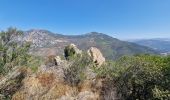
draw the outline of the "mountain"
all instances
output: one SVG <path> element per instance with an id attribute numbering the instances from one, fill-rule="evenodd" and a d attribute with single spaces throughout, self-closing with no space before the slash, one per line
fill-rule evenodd
<path id="1" fill-rule="evenodd" d="M 162 53 L 170 53 L 170 38 L 157 38 L 155 39 L 147 39 L 135 40 L 131 40 L 131 42 L 141 45 L 149 47 L 154 49 L 155 50 L 156 50 Z"/>
<path id="2" fill-rule="evenodd" d="M 150 48 L 133 43 L 122 41 L 107 35 L 102 33 L 94 32 L 89 33 L 81 35 L 67 35 L 55 34 L 46 30 L 38 30 L 32 29 L 34 30 L 31 30 L 24 32 L 24 36 L 22 37 L 24 41 L 30 41 L 33 43 L 31 53 L 38 55 L 47 55 L 52 52 L 57 54 L 59 55 L 63 54 L 63 48 L 67 45 L 71 43 L 73 43 L 79 47 L 77 48 L 83 49 L 81 50 L 86 50 L 93 46 L 99 48 L 107 59 L 115 59 L 120 57 L 124 55 L 131 55 L 145 53 L 153 54 L 157 54 L 159 53 Z"/>

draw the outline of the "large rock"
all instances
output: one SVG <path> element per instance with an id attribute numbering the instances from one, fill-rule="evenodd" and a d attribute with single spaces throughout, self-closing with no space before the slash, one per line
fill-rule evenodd
<path id="1" fill-rule="evenodd" d="M 82 52 L 82 51 L 78 49 L 76 45 L 72 44 L 71 44 L 67 46 L 66 46 L 64 50 L 64 54 L 66 58 L 66 59 L 75 55 L 83 53 Z"/>
<path id="2" fill-rule="evenodd" d="M 83 51 L 79 50 L 75 44 L 70 44 L 69 46 L 72 48 L 74 48 L 76 54 L 81 54 L 82 52 Z"/>
<path id="3" fill-rule="evenodd" d="M 55 59 L 55 65 L 59 66 L 59 64 L 60 66 L 63 62 L 60 57 L 61 56 L 56 56 Z"/>
<path id="4" fill-rule="evenodd" d="M 55 66 L 59 66 L 64 64 L 65 63 L 64 60 L 63 60 L 59 57 L 61 56 L 51 55 L 47 57 L 45 57 L 45 65 L 49 67 Z"/>
<path id="5" fill-rule="evenodd" d="M 92 57 L 93 61 L 94 62 L 98 65 L 101 66 L 105 61 L 105 57 L 104 59 L 103 55 L 100 50 L 95 47 L 92 47 L 87 51 L 90 56 Z"/>

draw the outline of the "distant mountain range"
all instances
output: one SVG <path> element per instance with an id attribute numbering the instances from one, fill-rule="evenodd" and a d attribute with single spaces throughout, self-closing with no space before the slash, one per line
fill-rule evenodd
<path id="1" fill-rule="evenodd" d="M 135 40 L 131 40 L 129 41 L 140 45 L 141 45 L 149 47 L 154 49 L 155 50 L 156 50 L 162 53 L 163 54 L 167 54 L 165 53 L 170 54 L 170 38 L 156 38 L 154 39 L 145 39 Z"/>
<path id="2" fill-rule="evenodd" d="M 102 52 L 104 56 L 108 59 L 113 59 L 113 60 L 122 56 L 125 55 L 144 54 L 142 53 L 148 54 L 146 53 L 153 54 L 158 54 L 158 52 L 148 47 L 139 45 L 137 44 L 119 40 L 117 39 L 102 33 L 93 32 L 81 35 L 74 35 L 68 36 L 70 35 L 55 34 L 49 31 L 45 30 L 38 30 L 32 29 L 34 30 L 25 31 L 23 37 L 21 37 L 22 41 L 29 41 L 33 43 L 32 46 L 31 53 L 42 56 L 48 55 L 49 52 L 54 52 L 59 55 L 61 55 L 63 54 L 63 50 L 65 46 L 71 43 L 73 43 L 79 47 L 77 48 L 83 49 L 81 50 L 86 50 L 93 46 L 99 48 Z"/>

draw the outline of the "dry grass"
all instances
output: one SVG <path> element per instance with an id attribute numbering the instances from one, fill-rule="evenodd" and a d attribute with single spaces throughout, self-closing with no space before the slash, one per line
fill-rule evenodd
<path id="1" fill-rule="evenodd" d="M 49 86 L 54 82 L 55 78 L 53 73 L 43 73 L 37 76 L 37 77 L 42 86 L 45 87 Z"/>
<path id="2" fill-rule="evenodd" d="M 91 91 L 93 87 L 92 86 L 92 82 L 88 80 L 84 81 L 83 82 L 79 84 L 78 89 L 80 92 L 87 91 Z"/>
<path id="3" fill-rule="evenodd" d="M 53 100 L 62 97 L 60 96 L 64 96 L 68 95 L 73 96 L 76 91 L 76 88 L 70 87 L 69 85 L 62 83 L 57 83 L 56 85 L 49 90 L 47 94 L 46 93 L 43 97 L 42 96 L 43 100 L 51 100 L 52 99 Z"/>
<path id="4" fill-rule="evenodd" d="M 18 91 L 20 92 L 17 92 L 13 95 L 12 100 L 26 100 L 26 96 L 25 98 L 26 94 L 23 93 L 25 92 L 20 91 L 22 92 Z"/>
<path id="5" fill-rule="evenodd" d="M 40 100 L 57 100 L 55 99 L 62 97 L 60 96 L 69 95 L 74 95 L 75 91 L 77 91 L 76 88 L 70 86 L 62 82 L 59 82 L 55 80 L 55 77 L 53 73 L 43 72 L 44 73 L 39 73 L 35 76 L 27 77 L 28 78 L 24 79 L 23 84 L 23 88 L 17 92 L 13 95 L 12 100 L 23 100 L 27 99 Z"/>
<path id="6" fill-rule="evenodd" d="M 55 56 L 56 55 L 50 55 L 46 57 L 45 60 L 45 64 L 52 63 L 53 63 L 55 59 L 54 60 Z"/>

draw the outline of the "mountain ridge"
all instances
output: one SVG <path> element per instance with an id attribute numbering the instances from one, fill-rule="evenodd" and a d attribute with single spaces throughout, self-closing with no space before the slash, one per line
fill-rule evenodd
<path id="1" fill-rule="evenodd" d="M 137 45 L 137 44 L 119 40 L 120 39 L 114 38 L 112 37 L 103 33 L 94 32 L 90 32 L 85 34 L 79 35 L 64 35 L 56 33 L 53 33 L 47 30 L 37 30 L 33 29 L 31 30 L 25 31 L 24 34 L 25 34 L 23 38 L 24 41 L 30 41 L 33 43 L 31 47 L 34 48 L 32 51 L 34 54 L 41 54 L 42 51 L 47 49 L 46 54 L 43 55 L 45 55 L 48 53 L 49 49 L 52 50 L 58 54 L 62 55 L 63 53 L 63 51 L 62 51 L 65 46 L 71 43 L 73 43 L 78 46 L 79 49 L 85 50 L 89 49 L 91 47 L 95 47 L 99 48 L 107 59 L 116 59 L 124 55 L 128 55 L 141 54 L 145 53 L 148 54 L 158 54 L 158 52 L 150 48 L 143 46 Z M 35 52 L 36 51 L 38 52 Z"/>
<path id="2" fill-rule="evenodd" d="M 129 41 L 140 45 L 141 45 L 149 47 L 154 49 L 162 53 L 165 53 L 170 52 L 170 38 L 153 38 L 151 39 L 143 39 L 135 40 L 131 40 Z"/>

